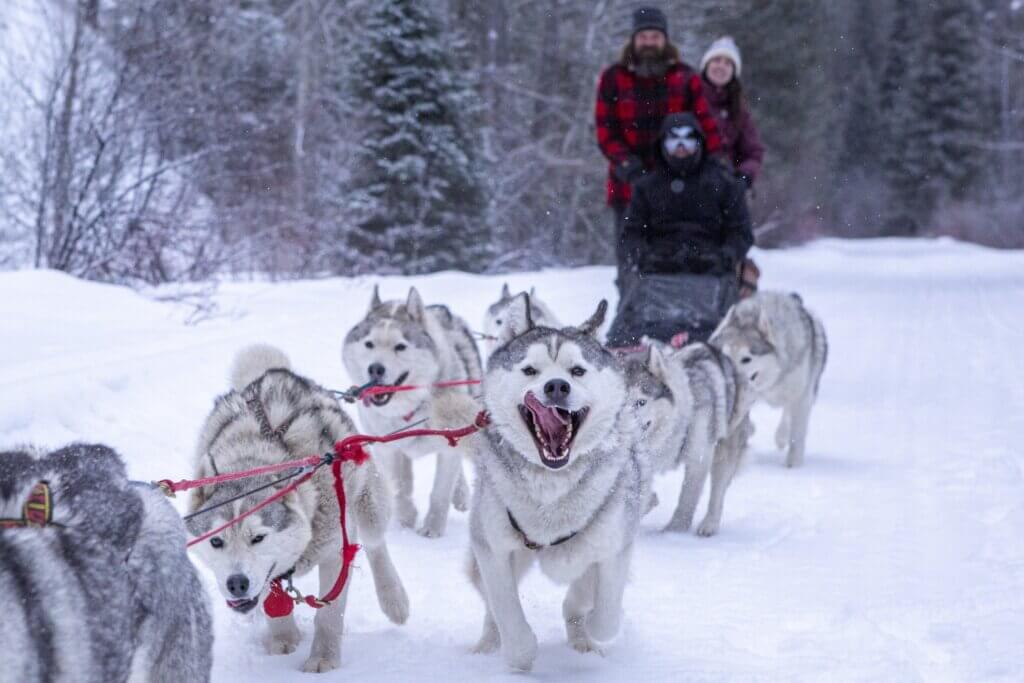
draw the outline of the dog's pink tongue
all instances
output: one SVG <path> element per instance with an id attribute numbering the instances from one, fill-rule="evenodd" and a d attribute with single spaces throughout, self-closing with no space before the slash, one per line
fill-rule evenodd
<path id="1" fill-rule="evenodd" d="M 556 447 L 561 444 L 567 430 L 569 419 L 556 408 L 544 404 L 531 392 L 527 392 L 525 399 L 525 404 L 532 414 L 537 425 L 540 429 L 550 447 Z"/>

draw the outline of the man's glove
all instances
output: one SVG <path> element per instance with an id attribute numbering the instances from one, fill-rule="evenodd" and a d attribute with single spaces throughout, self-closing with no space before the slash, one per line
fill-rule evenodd
<path id="1" fill-rule="evenodd" d="M 644 166 L 642 161 L 636 156 L 628 156 L 625 160 L 614 167 L 614 174 L 619 180 L 624 182 L 633 183 L 640 179 L 644 173 Z"/>

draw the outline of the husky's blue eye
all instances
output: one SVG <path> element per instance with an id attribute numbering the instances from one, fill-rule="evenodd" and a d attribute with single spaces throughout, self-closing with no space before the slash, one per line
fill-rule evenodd
<path id="1" fill-rule="evenodd" d="M 224 544 L 223 540 L 219 537 L 214 537 L 210 539 L 211 547 L 218 549 L 222 548 Z"/>
<path id="2" fill-rule="evenodd" d="M 374 347 L 374 345 L 372 341 L 366 341 L 365 344 L 366 348 L 371 349 L 375 348 Z"/>
<path id="3" fill-rule="evenodd" d="M 265 535 L 261 534 L 260 535 L 254 536 L 251 540 L 251 544 L 255 545 L 261 542 L 265 539 Z"/>
<path id="4" fill-rule="evenodd" d="M 636 401 L 636 407 L 641 407 L 645 406 L 647 402 L 646 399 L 640 399 Z"/>
<path id="5" fill-rule="evenodd" d="M 580 366 L 574 366 L 570 371 L 571 375 L 575 377 L 581 377 L 586 374 L 586 369 Z"/>
<path id="6" fill-rule="evenodd" d="M 527 376 L 534 376 L 538 374 L 537 370 L 531 366 L 527 366 L 522 369 L 523 374 Z"/>
<path id="7" fill-rule="evenodd" d="M 395 346 L 395 350 L 396 352 L 400 352 L 406 350 L 407 346 L 407 345 L 403 343 L 400 343 Z"/>

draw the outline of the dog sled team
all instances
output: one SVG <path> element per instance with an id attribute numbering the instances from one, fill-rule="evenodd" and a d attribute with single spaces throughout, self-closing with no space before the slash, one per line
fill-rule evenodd
<path id="1" fill-rule="evenodd" d="M 634 32 L 622 58 L 600 77 L 597 106 L 598 142 L 611 163 L 607 196 L 616 216 L 620 304 L 604 340 L 605 301 L 584 321 L 561 321 L 534 291 L 513 293 L 506 285 L 484 316 L 485 363 L 469 325 L 445 305 L 426 304 L 414 288 L 402 300 L 382 300 L 375 288 L 365 317 L 343 337 L 340 356 L 353 383 L 376 389 L 355 407 L 362 434 L 393 435 L 425 423 L 435 429 L 465 427 L 484 410 L 490 423 L 452 448 L 429 435 L 372 445 L 367 463 L 342 463 L 344 511 L 330 469 L 317 469 L 306 484 L 287 491 L 276 473 L 195 488 L 184 521 L 153 486 L 128 480 L 122 458 L 105 446 L 77 444 L 45 454 L 28 446 L 0 453 L 0 593 L 23 598 L 7 601 L 0 636 L 8 654 L 0 673 L 2 681 L 208 681 L 214 637 L 200 579 L 185 550 L 187 539 L 198 540 L 194 555 L 213 572 L 220 595 L 231 609 L 244 614 L 266 605 L 275 584 L 315 572 L 324 596 L 342 573 L 342 511 L 347 535 L 361 543 L 381 611 L 397 625 L 410 619 L 408 594 L 387 546 L 388 531 L 398 524 L 431 539 L 446 534 L 450 508 L 469 512 L 467 580 L 482 598 L 482 630 L 475 652 L 500 652 L 510 668 L 530 670 L 539 645 L 520 604 L 519 581 L 532 566 L 567 587 L 562 609 L 569 646 L 581 652 L 604 651 L 619 633 L 634 541 L 645 514 L 658 504 L 673 506 L 666 531 L 714 536 L 723 524 L 724 499 L 753 432 L 750 409 L 758 401 L 783 409 L 774 440 L 790 468 L 803 464 L 810 416 L 828 355 L 824 327 L 796 293 L 755 292 L 757 270 L 745 257 L 753 241 L 744 192 L 756 179 L 763 151 L 739 90 L 740 54 L 730 38 L 715 42 L 696 75 L 679 61 L 662 12 L 645 7 L 634 14 Z M 282 350 L 259 344 L 240 351 L 228 373 L 230 385 L 199 429 L 192 474 L 198 479 L 277 465 L 328 451 L 358 430 L 336 393 L 295 372 Z M 321 673 L 340 667 L 348 582 L 336 598 L 315 611 L 313 640 L 302 670 Z M 267 618 L 265 648 L 274 655 L 295 652 L 302 638 L 291 613 Z M 413 505 L 412 459 L 430 456 L 436 461 L 427 511 Z M 652 486 L 655 476 L 682 468 L 685 476 L 677 501 L 658 501 Z M 662 96 L 658 116 L 641 117 L 629 102 Z M 698 515 L 703 490 L 709 486 L 707 509 Z"/>
<path id="2" fill-rule="evenodd" d="M 758 400 L 784 409 L 776 440 L 791 467 L 803 462 L 808 420 L 825 362 L 826 344 L 822 325 L 795 294 L 761 292 L 734 305 L 707 343 L 693 342 L 678 349 L 654 340 L 643 350 L 612 351 L 598 338 L 607 308 L 602 300 L 591 317 L 575 325 L 562 325 L 534 293 L 511 294 L 506 287 L 486 315 L 485 327 L 496 334 L 484 366 L 467 325 L 446 306 L 426 305 L 414 288 L 403 301 L 382 301 L 375 290 L 366 316 L 344 337 L 341 354 L 352 379 L 385 388 L 426 387 L 452 379 L 479 379 L 481 383 L 377 393 L 357 406 L 362 430 L 384 435 L 424 419 L 436 428 L 465 426 L 486 409 L 490 426 L 451 449 L 423 437 L 372 447 L 368 463 L 343 465 L 348 534 L 363 545 L 379 607 L 397 625 L 410 618 L 407 591 L 386 546 L 393 513 L 402 526 L 414 526 L 419 515 L 412 502 L 411 458 L 436 454 L 433 490 L 419 530 L 427 538 L 445 534 L 449 508 L 470 509 L 468 581 L 483 597 L 483 628 L 476 652 L 501 651 L 509 667 L 530 669 L 538 642 L 524 615 L 517 584 L 533 564 L 568 588 L 562 607 L 569 644 L 581 652 L 606 649 L 618 634 L 634 539 L 644 515 L 658 503 L 651 489 L 655 475 L 682 467 L 686 475 L 667 532 L 691 529 L 706 479 L 710 478 L 709 505 L 695 532 L 711 537 L 722 525 L 724 498 L 752 431 L 748 410 Z M 185 551 L 185 539 L 199 537 L 259 505 L 275 484 L 275 473 L 194 490 L 186 523 L 151 485 L 128 481 L 120 456 L 102 445 L 75 445 L 48 454 L 23 449 L 0 453 L 0 588 L 5 594 L 44 597 L 14 601 L 0 622 L 0 638 L 9 645 L 3 680 L 207 680 L 211 658 L 211 622 L 201 583 Z M 293 371 L 283 351 L 257 344 L 239 352 L 230 371 L 230 390 L 220 396 L 199 432 L 193 471 L 197 478 L 271 465 L 326 451 L 358 430 L 334 393 Z M 212 572 L 229 608 L 247 614 L 267 599 L 273 580 L 316 572 L 324 594 L 341 572 L 339 510 L 330 473 L 323 469 L 306 485 L 196 545 L 195 554 Z M 338 599 L 317 612 L 305 671 L 328 671 L 340 666 L 347 584 Z M 294 652 L 302 638 L 292 615 L 267 619 L 266 650 L 277 654 Z M 475 473 L 472 496 L 464 476 L 465 463 Z"/>

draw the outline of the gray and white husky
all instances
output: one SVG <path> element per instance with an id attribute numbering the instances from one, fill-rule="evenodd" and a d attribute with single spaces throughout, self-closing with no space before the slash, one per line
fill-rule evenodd
<path id="1" fill-rule="evenodd" d="M 13 683 L 50 682 L 99 683 L 133 681 L 209 681 L 213 639 L 207 594 L 185 550 L 186 532 L 178 513 L 153 485 L 128 482 L 123 462 L 113 450 L 101 445 L 75 444 L 44 455 L 31 449 L 0 453 L 0 595 L 5 596 L 0 624 L 0 642 L 4 647 L 0 680 Z M 23 523 L 30 518 L 40 526 Z"/>
<path id="2" fill-rule="evenodd" d="M 483 323 L 483 329 L 485 336 L 485 349 L 488 356 L 498 347 L 498 338 L 501 338 L 509 323 L 507 310 L 516 297 L 511 292 L 508 284 L 504 282 L 499 300 L 487 308 Z M 557 329 L 561 327 L 561 323 L 551 311 L 536 295 L 535 290 L 531 287 L 529 297 L 532 317 L 535 325 Z"/>
<path id="3" fill-rule="evenodd" d="M 744 379 L 726 355 L 705 343 L 692 343 L 679 350 L 655 343 L 647 351 L 632 355 L 626 360 L 627 376 L 642 435 L 642 448 L 649 458 L 655 474 L 685 466 L 685 475 L 677 506 L 665 531 L 687 531 L 691 528 L 695 512 L 706 480 L 710 471 L 711 489 L 707 513 L 697 529 L 698 536 L 712 536 L 720 529 L 725 494 L 742 460 L 751 431 L 748 415 L 753 397 Z"/>
<path id="4" fill-rule="evenodd" d="M 332 451 L 335 442 L 355 432 L 354 425 L 331 394 L 309 380 L 290 371 L 287 356 L 271 346 L 257 345 L 242 350 L 233 363 L 230 392 L 218 398 L 201 431 L 196 454 L 195 474 L 197 478 L 279 463 Z M 319 595 L 325 594 L 334 584 L 340 572 L 341 537 L 338 507 L 330 468 L 324 466 L 308 482 L 278 501 L 195 547 L 199 556 L 214 572 L 220 589 L 230 608 L 245 614 L 258 606 L 268 595 L 271 583 L 276 577 L 304 575 L 316 567 L 319 571 Z M 390 495 L 372 460 L 361 465 L 343 464 L 349 536 L 360 540 L 371 568 L 379 605 L 390 621 L 401 624 L 408 618 L 408 597 L 388 553 L 385 536 L 390 514 Z M 246 495 L 242 494 L 287 475 L 281 473 L 194 489 L 189 510 L 211 509 L 188 520 L 188 530 L 196 537 L 262 502 L 274 488 Z M 303 670 L 321 672 L 339 667 L 344 614 L 349 585 L 333 604 L 316 611 L 314 640 Z M 293 616 L 270 619 L 266 647 L 271 654 L 293 653 L 301 638 Z M 211 507 L 241 497 L 215 510 Z"/>
<path id="5" fill-rule="evenodd" d="M 490 357 L 483 387 L 484 400 L 492 425 L 467 442 L 477 462 L 477 481 L 470 521 L 472 560 L 470 577 L 485 599 L 486 615 L 477 651 L 488 652 L 500 647 L 507 663 L 515 669 L 530 670 L 537 653 L 537 640 L 525 617 L 519 594 L 519 581 L 535 560 L 547 576 L 570 585 L 562 607 L 569 643 L 580 652 L 600 649 L 615 639 L 621 624 L 622 600 L 636 532 L 649 495 L 650 473 L 636 446 L 636 421 L 628 402 L 626 379 L 621 363 L 593 336 L 607 311 L 603 301 L 594 316 L 578 328 L 555 329 L 535 326 L 531 318 L 528 295 L 522 294 L 507 308 L 511 323 L 503 333 L 502 346 Z M 448 418 L 454 423 L 464 423 L 468 415 Z"/>
<path id="6" fill-rule="evenodd" d="M 806 308 L 798 295 L 778 292 L 761 292 L 734 305 L 708 341 L 728 355 L 747 378 L 757 397 L 775 407 L 782 407 L 783 413 L 774 438 L 777 448 L 787 450 L 786 466 L 799 467 L 804 461 L 809 418 L 827 360 L 828 346 L 823 323 Z"/>
<path id="7" fill-rule="evenodd" d="M 482 373 L 480 357 L 471 332 L 463 321 L 443 305 L 425 306 L 417 290 L 411 288 L 405 301 L 382 301 L 375 286 L 368 313 L 346 336 L 342 351 L 343 362 L 352 380 L 358 384 L 372 381 L 382 385 L 410 385 L 421 387 L 416 390 L 377 395 L 361 403 L 358 408 L 361 424 L 370 434 L 383 435 L 409 428 L 411 424 L 430 417 L 435 399 L 446 394 L 470 395 L 474 387 L 462 386 L 442 389 L 431 386 L 440 382 L 481 379 Z M 464 511 L 468 506 L 469 493 L 459 453 L 433 438 L 421 437 L 372 446 L 373 457 L 387 469 L 395 484 L 395 505 L 400 524 L 409 527 L 415 526 L 417 511 L 412 499 L 413 485 L 411 458 L 437 453 L 437 464 L 429 508 L 419 532 L 426 537 L 439 537 L 445 533 L 450 505 Z"/>

